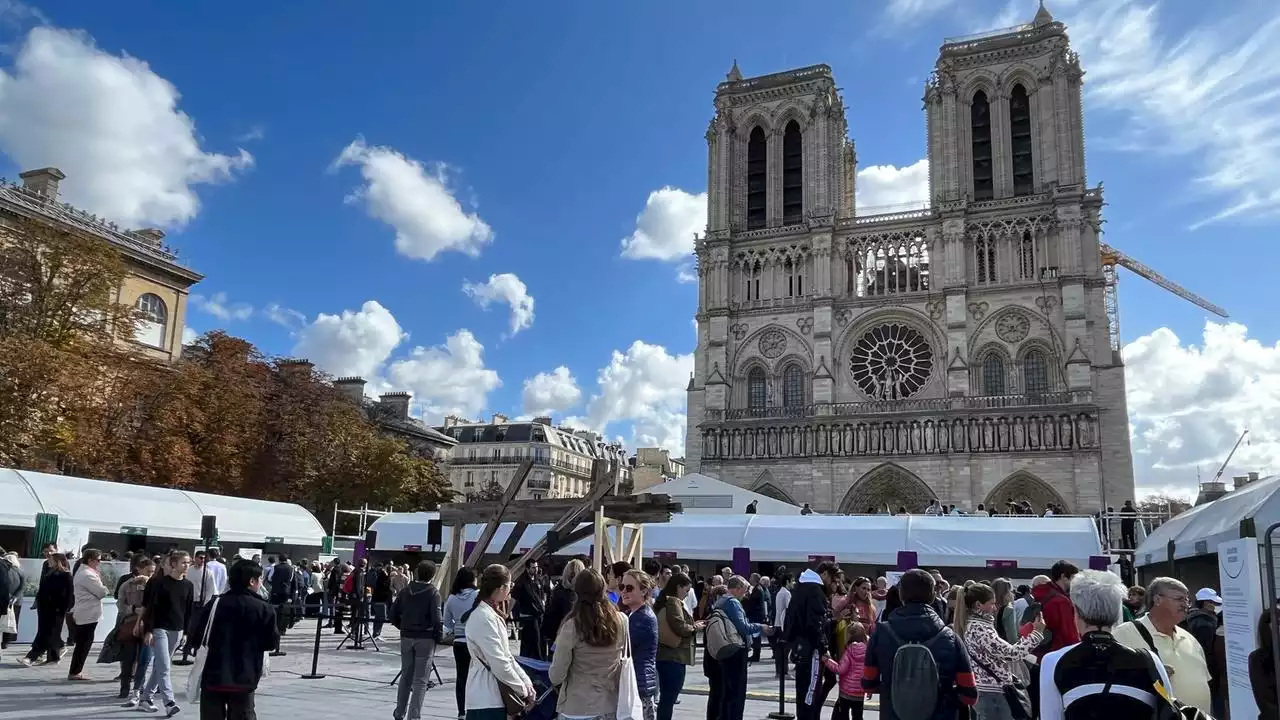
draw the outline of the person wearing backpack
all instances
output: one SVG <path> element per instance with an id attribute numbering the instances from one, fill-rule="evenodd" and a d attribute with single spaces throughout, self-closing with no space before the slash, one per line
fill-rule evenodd
<path id="1" fill-rule="evenodd" d="M 744 577 L 736 575 L 727 580 L 727 593 L 716 605 L 713 614 L 713 622 L 717 613 L 722 614 L 736 631 L 739 639 L 738 649 L 725 653 L 718 653 L 723 689 L 719 715 L 720 720 L 736 720 L 744 717 L 747 686 L 748 648 L 753 638 L 770 633 L 770 625 L 749 622 L 741 601 L 750 591 L 750 583 Z M 708 640 L 708 650 L 712 648 Z"/>
<path id="2" fill-rule="evenodd" d="M 881 720 L 955 720 L 961 704 L 973 708 L 978 698 L 969 657 L 961 640 L 945 625 L 932 606 L 935 600 L 934 579 L 923 570 L 913 569 L 903 574 L 897 585 L 903 605 L 887 617 L 870 637 L 865 660 L 863 687 L 867 692 L 879 692 L 881 697 L 879 716 Z"/>
<path id="3" fill-rule="evenodd" d="M 795 660 L 797 720 L 818 720 L 827 695 L 836 683 L 836 676 L 823 665 L 823 657 L 829 657 L 833 643 L 834 617 L 830 601 L 840 574 L 839 566 L 834 563 L 823 562 L 814 570 L 805 570 L 793 587 L 784 622 L 784 642 Z"/>
<path id="4" fill-rule="evenodd" d="M 1038 612 L 1043 618 L 1045 627 L 1044 634 L 1046 640 L 1031 652 L 1039 662 L 1046 654 L 1080 642 L 1080 637 L 1076 622 L 1074 608 L 1067 594 L 1073 577 L 1079 573 L 1079 568 L 1067 561 L 1059 561 L 1050 568 L 1049 582 L 1037 584 L 1033 579 L 1032 600 L 1026 612 L 1033 615 Z M 1040 667 L 1038 663 L 1030 665 L 1029 690 L 1033 708 L 1039 708 Z M 1023 624 L 1029 621 L 1025 614 Z"/>

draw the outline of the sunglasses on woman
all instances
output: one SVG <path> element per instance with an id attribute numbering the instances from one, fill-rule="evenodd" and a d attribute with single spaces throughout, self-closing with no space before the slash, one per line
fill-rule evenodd
<path id="1" fill-rule="evenodd" d="M 619 589 L 623 592 L 634 592 L 639 589 L 637 585 L 631 584 L 620 584 Z"/>

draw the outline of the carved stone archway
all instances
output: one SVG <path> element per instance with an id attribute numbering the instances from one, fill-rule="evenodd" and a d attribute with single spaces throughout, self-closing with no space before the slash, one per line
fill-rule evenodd
<path id="1" fill-rule="evenodd" d="M 861 514 L 866 513 L 873 508 L 876 513 L 882 511 L 886 506 L 893 512 L 904 506 L 909 513 L 920 513 L 926 508 L 931 500 L 937 497 L 927 484 L 914 474 L 893 463 L 885 463 L 868 472 L 849 489 L 839 507 L 840 513 Z"/>
<path id="2" fill-rule="evenodd" d="M 784 490 L 780 488 L 772 473 L 768 470 L 764 470 L 757 478 L 749 489 L 754 492 L 779 501 L 798 506 L 801 504 L 797 502 Z"/>
<path id="3" fill-rule="evenodd" d="M 1006 501 L 1010 499 L 1017 501 L 1028 500 L 1037 514 L 1042 513 L 1049 502 L 1070 510 L 1070 506 L 1058 491 L 1044 481 L 1028 471 L 1021 470 L 1015 472 L 998 484 L 988 494 L 984 502 L 985 508 L 998 512 L 1007 512 Z"/>

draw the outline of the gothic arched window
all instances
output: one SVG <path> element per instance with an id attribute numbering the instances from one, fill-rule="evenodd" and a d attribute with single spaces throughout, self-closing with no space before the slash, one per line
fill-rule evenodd
<path id="1" fill-rule="evenodd" d="M 1033 153 L 1031 129 L 1031 113 L 1028 94 L 1022 84 L 1016 84 L 1012 91 L 1009 103 L 1013 183 L 1014 196 L 1025 196 L 1033 193 Z"/>
<path id="2" fill-rule="evenodd" d="M 743 273 L 745 284 L 745 300 L 751 301 L 760 299 L 762 267 L 758 261 L 750 263 L 744 267 Z"/>
<path id="3" fill-rule="evenodd" d="M 763 129 L 757 126 L 750 133 L 747 151 L 747 214 L 746 223 L 747 229 L 757 229 L 766 227 L 767 185 L 767 138 Z"/>
<path id="4" fill-rule="evenodd" d="M 767 403 L 767 393 L 766 376 L 762 369 L 757 367 L 752 369 L 748 374 L 748 408 L 754 410 L 761 410 L 765 408 Z"/>
<path id="5" fill-rule="evenodd" d="M 846 294 L 854 297 L 857 293 L 857 281 L 858 277 L 856 264 L 852 255 L 846 257 L 845 262 Z"/>
<path id="6" fill-rule="evenodd" d="M 783 381 L 783 406 L 789 408 L 803 407 L 805 395 L 803 371 L 797 363 L 788 366 L 784 372 Z"/>
<path id="7" fill-rule="evenodd" d="M 1039 350 L 1030 350 L 1023 358 L 1023 370 L 1024 392 L 1029 395 L 1036 395 L 1048 393 L 1050 389 L 1048 363 L 1045 354 Z"/>
<path id="8" fill-rule="evenodd" d="M 135 306 L 141 317 L 134 338 L 139 342 L 154 347 L 163 348 L 166 334 L 168 313 L 166 304 L 159 296 L 151 293 L 145 293 L 137 299 Z"/>
<path id="9" fill-rule="evenodd" d="M 990 105 L 986 94 L 980 90 L 973 97 L 971 105 L 972 167 L 974 187 L 973 196 L 974 201 L 991 200 L 994 194 Z"/>
<path id="10" fill-rule="evenodd" d="M 1001 395 L 1006 393 L 1005 380 L 1006 376 L 1003 359 L 997 354 L 993 352 L 986 356 L 981 365 L 983 393 L 988 396 Z"/>
<path id="11" fill-rule="evenodd" d="M 787 225 L 797 224 L 802 221 L 803 213 L 803 144 L 801 131 L 797 122 L 793 120 L 786 125 L 783 138 L 783 222 Z"/>
<path id="12" fill-rule="evenodd" d="M 1027 280 L 1036 280 L 1036 260 L 1035 245 L 1031 231 L 1024 231 L 1020 241 L 1018 251 L 1019 261 L 1020 279 Z"/>
<path id="13" fill-rule="evenodd" d="M 977 283 L 994 283 L 997 279 L 997 260 L 996 243 L 988 238 L 980 238 L 975 241 L 976 262 L 975 266 Z"/>

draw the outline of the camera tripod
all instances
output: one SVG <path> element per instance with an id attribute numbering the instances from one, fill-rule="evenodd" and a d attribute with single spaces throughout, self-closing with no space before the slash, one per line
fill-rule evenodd
<path id="1" fill-rule="evenodd" d="M 341 650 L 351 640 L 350 650 L 365 650 L 364 644 L 366 640 L 373 645 L 375 652 L 381 652 L 378 642 L 366 629 L 366 625 L 369 619 L 367 610 L 368 601 L 362 598 L 352 605 L 352 616 L 350 626 L 345 638 L 339 644 L 335 650 Z"/>

